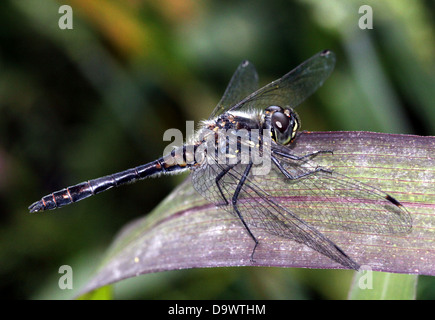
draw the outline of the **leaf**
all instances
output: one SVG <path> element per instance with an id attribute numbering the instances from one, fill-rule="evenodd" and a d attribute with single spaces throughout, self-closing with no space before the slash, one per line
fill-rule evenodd
<path id="1" fill-rule="evenodd" d="M 108 284 L 142 274 L 177 269 L 228 266 L 268 266 L 322 268 L 343 268 L 339 264 L 301 244 L 253 229 L 260 242 L 255 254 L 255 262 L 249 261 L 254 244 L 239 220 L 225 211 L 220 210 L 197 194 L 188 179 L 166 198 L 152 213 L 128 224 L 115 239 L 96 273 L 81 292 L 87 292 Z M 378 188 L 390 194 L 403 204 L 411 214 L 413 221 L 412 233 L 405 235 L 380 235 L 367 233 L 322 229 L 321 232 L 343 249 L 352 259 L 377 271 L 435 275 L 435 174 L 435 138 L 363 132 L 305 132 L 300 135 L 293 149 L 294 154 L 302 155 L 319 150 L 333 150 L 335 154 L 316 157 L 315 161 L 323 166 Z"/>

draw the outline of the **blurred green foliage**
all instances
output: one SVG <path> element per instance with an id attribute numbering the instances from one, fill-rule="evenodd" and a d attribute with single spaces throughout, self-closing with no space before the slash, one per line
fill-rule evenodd
<path id="1" fill-rule="evenodd" d="M 73 295 L 58 288 L 58 268 L 65 264 L 73 266 L 75 290 L 88 279 L 117 231 L 127 222 L 152 210 L 184 177 L 164 177 L 117 189 L 55 212 L 33 215 L 27 214 L 27 206 L 42 196 L 59 188 L 149 162 L 160 156 L 168 142 L 161 139 L 165 130 L 171 128 L 185 129 L 185 121 L 207 118 L 241 59 L 250 59 L 258 68 L 261 85 L 276 79 L 318 51 L 329 48 L 337 54 L 337 69 L 323 87 L 298 109 L 305 130 L 360 130 L 427 135 L 434 135 L 435 111 L 435 60 L 434 1 L 353 1 L 273 0 L 268 1 L 120 0 L 69 0 L 74 13 L 73 30 L 61 30 L 58 26 L 60 1 L 48 0 L 22 1 L 4 0 L 0 9 L 0 283 L 2 298 L 65 298 Z M 117 284 L 114 289 L 116 298 L 194 298 L 335 299 L 346 298 L 352 275 L 351 271 L 263 268 L 221 268 L 217 269 L 185 270 L 146 275 Z M 373 30 L 361 30 L 358 26 L 360 5 L 372 5 L 374 15 Z M 420 276 L 418 299 L 435 298 L 434 279 Z"/>

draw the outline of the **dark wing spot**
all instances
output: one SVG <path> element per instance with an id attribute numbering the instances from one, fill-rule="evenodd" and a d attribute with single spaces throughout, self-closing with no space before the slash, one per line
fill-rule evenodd
<path id="1" fill-rule="evenodd" d="M 386 195 L 385 198 L 392 203 L 397 206 L 400 207 L 403 205 L 394 198 L 389 195 Z"/>

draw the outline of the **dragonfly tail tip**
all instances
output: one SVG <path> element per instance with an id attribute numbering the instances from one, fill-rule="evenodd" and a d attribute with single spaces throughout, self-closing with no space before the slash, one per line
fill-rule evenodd
<path id="1" fill-rule="evenodd" d="M 43 205 L 42 205 L 41 201 L 36 201 L 38 202 L 35 202 L 31 205 L 28 207 L 30 213 L 34 213 L 36 212 L 43 211 L 44 209 Z"/>

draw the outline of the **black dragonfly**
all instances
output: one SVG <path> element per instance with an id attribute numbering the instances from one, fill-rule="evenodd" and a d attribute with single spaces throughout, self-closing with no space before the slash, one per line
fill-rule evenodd
<path id="1" fill-rule="evenodd" d="M 208 120 L 204 121 L 192 140 L 153 162 L 117 173 L 80 183 L 45 196 L 29 207 L 30 213 L 58 208 L 121 185 L 160 174 L 191 171 L 192 183 L 197 192 L 211 202 L 239 218 L 254 244 L 250 259 L 254 261 L 254 254 L 259 242 L 254 233 L 257 227 L 269 233 L 302 243 L 337 262 L 345 267 L 358 270 L 360 266 L 332 241 L 318 230 L 318 226 L 340 230 L 366 231 L 378 234 L 406 234 L 412 230 L 412 221 L 409 213 L 398 200 L 378 189 L 317 165 L 312 159 L 321 154 L 332 154 L 331 150 L 322 150 L 304 155 L 294 155 L 288 146 L 296 140 L 301 121 L 293 109 L 319 88 L 332 72 L 335 64 L 335 54 L 327 49 L 313 56 L 282 77 L 259 89 L 257 73 L 252 63 L 244 60 L 236 70 L 222 98 Z M 261 170 L 266 162 L 268 170 Z M 258 157 L 264 160 L 260 164 Z M 272 195 L 267 190 L 274 190 Z"/>

